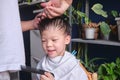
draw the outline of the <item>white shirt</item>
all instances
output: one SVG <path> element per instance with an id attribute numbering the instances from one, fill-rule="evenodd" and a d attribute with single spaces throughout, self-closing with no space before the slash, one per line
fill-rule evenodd
<path id="1" fill-rule="evenodd" d="M 14 71 L 19 70 L 21 69 L 21 65 L 25 65 L 25 57 L 24 48 L 23 39 L 21 26 L 20 19 L 18 4 L 18 0 L 0 0 L 0 72 L 5 71 Z"/>

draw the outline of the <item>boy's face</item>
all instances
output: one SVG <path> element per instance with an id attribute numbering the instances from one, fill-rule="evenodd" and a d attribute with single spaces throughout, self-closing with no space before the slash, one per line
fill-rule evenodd
<path id="1" fill-rule="evenodd" d="M 48 56 L 51 58 L 53 58 L 57 56 L 63 56 L 65 51 L 66 45 L 67 44 L 69 44 L 70 40 L 71 37 L 68 35 L 66 35 L 62 29 L 54 28 L 55 27 L 50 27 L 48 28 L 41 33 L 42 41 L 43 48 Z"/>

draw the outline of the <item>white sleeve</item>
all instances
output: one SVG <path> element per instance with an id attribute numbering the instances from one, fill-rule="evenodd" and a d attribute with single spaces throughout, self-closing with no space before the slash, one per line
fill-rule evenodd
<path id="1" fill-rule="evenodd" d="M 18 4 L 18 0 L 1 0 L 0 3 L 0 60 L 1 58 L 0 63 L 0 72 L 3 71 L 14 71 L 19 70 L 22 68 L 19 66 L 24 65 L 25 65 L 25 55 L 24 50 L 23 39 L 21 26 L 20 19 Z"/>

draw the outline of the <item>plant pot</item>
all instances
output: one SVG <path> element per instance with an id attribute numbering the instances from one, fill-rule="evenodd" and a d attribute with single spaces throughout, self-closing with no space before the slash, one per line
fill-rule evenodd
<path id="1" fill-rule="evenodd" d="M 114 41 L 118 41 L 118 26 L 116 25 L 110 25 L 111 32 L 110 32 L 109 36 L 109 40 Z"/>
<path id="2" fill-rule="evenodd" d="M 107 35 L 102 35 L 102 39 L 105 40 L 109 40 L 109 34 L 105 34 Z"/>
<path id="3" fill-rule="evenodd" d="M 118 29 L 118 39 L 120 42 L 120 17 L 116 18 L 115 19 L 117 23 Z"/>
<path id="4" fill-rule="evenodd" d="M 98 33 L 99 32 L 99 28 L 91 28 L 91 29 L 94 29 L 94 37 L 92 39 L 98 39 L 98 34 L 100 34 Z M 87 38 L 87 35 L 86 34 L 87 34 L 87 31 L 90 31 L 90 30 L 86 30 L 87 28 L 84 28 L 84 30 L 82 31 L 82 37 L 83 39 L 89 39 L 89 38 Z M 88 32 L 88 34 L 90 33 Z M 90 28 L 89 28 L 90 29 Z"/>
<path id="5" fill-rule="evenodd" d="M 95 28 L 85 28 L 85 39 L 95 39 Z"/>
<path id="6" fill-rule="evenodd" d="M 97 23 L 91 23 L 90 25 L 84 24 L 82 26 L 82 38 L 85 39 L 98 39 L 99 31 L 99 25 L 98 27 Z M 94 37 L 88 38 L 87 37 L 86 32 L 87 30 L 86 29 L 92 29 L 94 32 Z M 89 32 L 87 33 L 90 35 L 91 35 Z M 89 31 L 90 30 L 88 30 L 88 31 Z"/>

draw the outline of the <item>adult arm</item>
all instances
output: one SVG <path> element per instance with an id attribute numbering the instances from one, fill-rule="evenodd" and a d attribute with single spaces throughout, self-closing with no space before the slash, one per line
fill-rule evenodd
<path id="1" fill-rule="evenodd" d="M 72 0 L 50 0 L 49 2 L 41 3 L 41 6 L 44 7 L 44 11 L 43 12 L 38 14 L 33 20 L 25 21 L 21 21 L 22 31 L 26 31 L 31 30 L 38 29 L 38 24 L 40 21 L 40 20 L 49 17 L 47 18 L 52 18 L 62 15 L 69 7 L 72 3 Z M 37 17 L 40 16 L 41 16 L 41 19 Z"/>
<path id="2" fill-rule="evenodd" d="M 33 20 L 23 21 L 21 21 L 22 31 L 25 31 L 38 29 L 38 25 L 41 20 L 42 19 L 37 16 L 41 16 L 41 13 L 40 13 L 37 15 L 36 16 Z"/>

